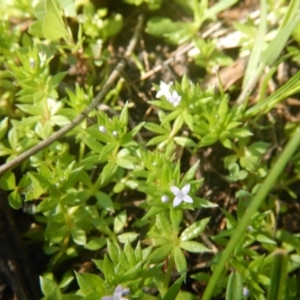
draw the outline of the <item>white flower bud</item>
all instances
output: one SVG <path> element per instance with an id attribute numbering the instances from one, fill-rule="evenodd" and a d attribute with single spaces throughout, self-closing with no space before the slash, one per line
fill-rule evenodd
<path id="1" fill-rule="evenodd" d="M 243 287 L 243 293 L 244 297 L 248 297 L 250 294 L 250 292 L 248 288 L 247 287 Z"/>
<path id="2" fill-rule="evenodd" d="M 99 125 L 99 129 L 102 133 L 106 133 L 107 130 L 106 129 L 102 124 L 100 127 Z"/>
<path id="3" fill-rule="evenodd" d="M 161 200 L 163 203 L 167 203 L 169 201 L 169 197 L 167 195 L 163 195 L 161 198 Z"/>

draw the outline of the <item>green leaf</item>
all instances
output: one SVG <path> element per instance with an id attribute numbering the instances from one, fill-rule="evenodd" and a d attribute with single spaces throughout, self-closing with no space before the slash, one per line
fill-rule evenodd
<path id="1" fill-rule="evenodd" d="M 78 285 L 79 285 L 81 294 L 84 294 L 82 295 L 86 296 L 91 293 L 91 291 L 95 290 L 101 293 L 104 293 L 105 291 L 106 290 L 104 281 L 98 275 L 86 273 L 82 273 L 82 274 L 75 272 L 76 277 Z"/>
<path id="2" fill-rule="evenodd" d="M 157 136 L 155 137 L 154 137 L 148 141 L 146 145 L 149 146 L 155 145 L 166 141 L 168 138 L 168 136 Z"/>
<path id="3" fill-rule="evenodd" d="M 179 130 L 181 130 L 182 127 L 184 123 L 184 120 L 182 114 L 179 114 L 175 120 L 173 124 L 172 131 L 170 135 L 174 136 Z"/>
<path id="4" fill-rule="evenodd" d="M 48 300 L 63 300 L 62 295 L 58 286 L 52 279 L 45 277 L 40 276 L 40 281 L 41 289 L 43 294 L 46 298 Z"/>
<path id="5" fill-rule="evenodd" d="M 39 20 L 43 19 L 46 13 L 46 8 L 44 4 L 44 1 L 38 1 L 35 7 L 34 8 L 34 13 L 35 17 Z"/>
<path id="6" fill-rule="evenodd" d="M 59 284 L 59 286 L 62 290 L 62 288 L 67 288 L 74 279 L 74 276 L 73 271 L 68 271 L 64 273 L 61 281 Z"/>
<path id="7" fill-rule="evenodd" d="M 179 248 L 181 247 L 176 246 L 173 250 L 174 259 L 177 271 L 182 275 L 182 274 L 186 273 L 187 269 L 187 265 L 185 255 L 184 257 L 183 251 Z"/>
<path id="8" fill-rule="evenodd" d="M 42 30 L 45 38 L 49 39 L 50 40 L 57 40 L 61 38 L 66 38 L 70 35 L 69 34 L 68 30 L 67 30 L 63 20 L 59 9 L 55 1 L 51 0 L 45 0 L 46 2 L 46 14 L 43 21 Z"/>
<path id="9" fill-rule="evenodd" d="M 139 241 L 134 251 L 135 257 L 137 261 L 141 261 L 143 260 L 142 251 L 141 245 L 140 241 Z"/>
<path id="10" fill-rule="evenodd" d="M 159 230 L 160 230 L 163 237 L 171 237 L 173 234 L 173 230 L 171 226 L 169 217 L 167 213 L 168 212 L 164 212 L 156 216 L 156 224 Z"/>
<path id="11" fill-rule="evenodd" d="M 101 153 L 103 148 L 103 145 L 97 141 L 93 139 L 94 138 L 87 136 L 89 137 L 83 137 L 82 142 L 83 142 L 92 150 L 97 153 Z"/>
<path id="12" fill-rule="evenodd" d="M 102 268 L 103 268 L 102 271 L 104 274 L 107 281 L 111 283 L 112 282 L 113 282 L 115 276 L 113 264 L 112 263 L 106 254 L 105 253 Z"/>
<path id="13" fill-rule="evenodd" d="M 288 255 L 286 251 L 287 250 L 277 249 L 273 254 L 273 260 L 271 270 L 271 283 L 269 287 L 268 296 L 267 300 L 278 300 L 285 299 L 286 293 L 287 277 L 288 271 L 287 266 L 288 268 Z"/>
<path id="14" fill-rule="evenodd" d="M 61 199 L 60 199 L 63 204 L 70 207 L 79 205 L 83 203 L 87 200 L 86 198 L 87 194 L 86 191 L 78 191 L 74 189 L 68 189 L 65 195 L 61 196 Z"/>
<path id="15" fill-rule="evenodd" d="M 63 9 L 65 14 L 66 14 L 66 16 L 72 17 L 76 17 L 76 12 L 75 1 L 73 0 L 59 0 L 60 4 Z"/>
<path id="16" fill-rule="evenodd" d="M 104 21 L 104 28 L 103 32 L 104 36 L 106 39 L 117 34 L 122 28 L 123 26 L 123 18 L 121 14 L 115 14 L 113 17 L 109 18 Z"/>
<path id="17" fill-rule="evenodd" d="M 31 181 L 31 185 L 29 186 L 28 191 L 26 195 L 26 201 L 34 199 L 38 199 L 45 191 L 41 183 L 36 177 L 33 173 L 28 172 L 27 174 Z M 57 201 L 59 200 L 58 198 Z"/>
<path id="18" fill-rule="evenodd" d="M 187 241 L 195 238 L 199 236 L 203 231 L 210 220 L 210 218 L 205 218 L 194 223 L 185 229 L 182 233 L 180 237 L 180 239 L 183 243 L 183 241 Z"/>
<path id="19" fill-rule="evenodd" d="M 122 125 L 127 126 L 128 122 L 128 103 L 126 103 L 121 112 L 119 119 L 121 124 L 124 124 Z"/>
<path id="20" fill-rule="evenodd" d="M 260 233 L 254 233 L 253 235 L 255 236 L 256 240 L 262 243 L 273 244 L 273 245 L 277 245 L 277 243 L 273 240 L 264 234 Z"/>
<path id="21" fill-rule="evenodd" d="M 151 263 L 158 263 L 162 261 L 171 253 L 173 246 L 174 245 L 168 244 L 166 245 L 162 245 L 164 246 L 159 247 L 153 251 L 150 255 L 148 259 Z"/>
<path id="22" fill-rule="evenodd" d="M 34 106 L 30 104 L 31 105 L 27 104 L 17 104 L 16 106 L 21 110 L 31 115 L 41 116 L 42 118 L 43 112 L 40 106 Z"/>
<path id="23" fill-rule="evenodd" d="M 238 175 L 238 179 L 241 180 L 245 180 L 243 179 L 247 178 L 248 174 L 248 172 L 244 170 L 240 170 L 242 171 L 239 171 Z"/>
<path id="24" fill-rule="evenodd" d="M 200 147 L 203 147 L 211 145 L 217 142 L 219 137 L 217 133 L 213 132 L 214 133 L 210 133 L 206 135 L 201 139 L 200 143 Z"/>
<path id="25" fill-rule="evenodd" d="M 133 280 L 137 280 L 141 278 L 141 275 L 139 274 L 142 266 L 142 262 L 140 262 L 135 265 L 126 272 L 125 273 L 122 277 L 122 280 L 127 281 Z M 145 278 L 144 275 L 144 271 L 143 274 L 143 278 Z"/>
<path id="26" fill-rule="evenodd" d="M 184 147 L 197 147 L 197 145 L 193 140 L 186 137 L 174 137 L 174 141 L 179 145 L 180 145 Z"/>
<path id="27" fill-rule="evenodd" d="M 163 207 L 160 207 L 152 206 L 148 211 L 143 217 L 142 220 L 145 220 L 160 213 L 165 210 L 167 210 Z"/>
<path id="28" fill-rule="evenodd" d="M 37 122 L 37 123 L 35 127 L 35 131 L 37 134 L 37 135 L 43 139 L 45 139 L 49 137 L 52 133 L 53 132 L 53 128 L 50 121 L 48 119 L 45 123 L 39 122 L 41 121 Z"/>
<path id="29" fill-rule="evenodd" d="M 181 241 L 180 243 L 180 247 L 185 250 L 190 252 L 199 253 L 208 252 L 212 252 L 212 250 L 211 250 L 200 243 L 192 241 Z"/>
<path id="30" fill-rule="evenodd" d="M 93 250 L 92 251 L 101 249 L 106 243 L 106 239 L 104 238 L 92 238 L 89 242 L 85 244 L 84 248 L 89 250 Z"/>
<path id="31" fill-rule="evenodd" d="M 79 245 L 85 245 L 86 243 L 86 236 L 85 231 L 75 226 L 72 226 L 71 231 L 71 235 L 74 242 Z"/>
<path id="32" fill-rule="evenodd" d="M 119 260 L 119 253 L 120 249 L 108 239 L 107 240 L 107 245 L 108 253 L 110 257 L 110 258 L 113 262 L 114 264 L 118 264 Z"/>
<path id="33" fill-rule="evenodd" d="M 12 149 L 16 150 L 19 146 L 19 139 L 17 130 L 14 126 L 13 128 L 11 128 L 8 134 L 8 140 L 10 145 Z"/>
<path id="34" fill-rule="evenodd" d="M 101 184 L 104 185 L 108 183 L 112 178 L 116 172 L 118 168 L 118 166 L 113 162 L 108 162 L 103 169 L 100 176 L 101 178 Z"/>
<path id="35" fill-rule="evenodd" d="M 144 127 L 148 130 L 158 134 L 163 135 L 168 134 L 168 131 L 164 128 L 163 127 L 156 124 L 154 123 L 149 122 L 145 123 Z"/>
<path id="36" fill-rule="evenodd" d="M 184 121 L 192 132 L 194 131 L 193 125 L 194 123 L 193 118 L 194 117 L 185 110 L 183 112 L 183 117 Z"/>
<path id="37" fill-rule="evenodd" d="M 20 195 L 18 191 L 19 190 L 15 190 L 11 192 L 8 197 L 9 202 L 10 206 L 14 208 L 14 209 L 18 209 L 22 207 L 22 200 Z"/>
<path id="38" fill-rule="evenodd" d="M 130 137 L 134 137 L 140 130 L 144 125 L 144 122 L 143 122 L 139 124 L 134 127 L 128 134 Z"/>
<path id="39" fill-rule="evenodd" d="M 173 230 L 177 232 L 179 231 L 179 226 L 182 220 L 183 216 L 183 211 L 179 209 L 171 209 L 170 212 L 170 217 Z"/>
<path id="40" fill-rule="evenodd" d="M 235 128 L 231 130 L 230 131 L 230 137 L 233 138 L 242 138 L 250 136 L 254 135 L 253 134 L 249 129 L 245 128 Z"/>
<path id="41" fill-rule="evenodd" d="M 70 121 L 66 116 L 60 115 L 54 115 L 56 116 L 52 116 L 50 120 L 56 125 L 60 126 L 64 126 L 70 123 Z"/>
<path id="42" fill-rule="evenodd" d="M 110 197 L 106 194 L 102 192 L 98 191 L 97 191 L 95 195 L 98 201 L 98 204 L 103 208 L 109 211 L 115 212 L 114 211 L 113 203 Z"/>
<path id="43" fill-rule="evenodd" d="M 90 126 L 86 131 L 92 136 L 96 138 L 98 140 L 105 143 L 109 143 L 113 141 L 112 140 L 111 136 L 107 134 L 100 131 L 98 127 L 100 126 L 93 125 L 95 126 Z M 106 148 L 110 148 L 106 151 L 105 150 L 105 154 L 110 153 L 112 153 L 115 146 L 114 144 L 108 144 Z"/>
<path id="44" fill-rule="evenodd" d="M 43 33 L 43 20 L 39 20 L 34 22 L 30 25 L 28 32 L 32 35 L 36 37 L 43 38 L 45 37 Z"/>
<path id="45" fill-rule="evenodd" d="M 268 149 L 270 145 L 269 143 L 265 143 L 265 142 L 260 141 L 252 144 L 247 148 L 247 152 L 249 152 L 249 154 L 255 156 L 259 156 L 259 157 L 264 154 L 265 154 Z"/>
<path id="46" fill-rule="evenodd" d="M 0 140 L 3 139 L 3 138 L 5 135 L 7 131 L 8 127 L 8 117 L 5 117 L 0 123 Z"/>
<path id="47" fill-rule="evenodd" d="M 0 182 L 0 187 L 4 190 L 13 190 L 16 186 L 15 176 L 13 172 L 9 171 L 8 171 L 1 177 Z"/>
<path id="48" fill-rule="evenodd" d="M 121 157 L 117 157 L 116 161 L 115 161 L 117 165 L 124 168 L 125 169 L 134 169 L 136 166 L 134 162 L 133 163 L 134 158 L 133 157 L 128 155 L 128 156 Z"/>
<path id="49" fill-rule="evenodd" d="M 44 198 L 39 204 L 37 208 L 37 212 L 45 212 L 50 210 L 57 206 L 59 203 L 59 199 L 58 197 L 54 198 L 50 197 L 46 197 L 48 198 Z"/>
<path id="50" fill-rule="evenodd" d="M 137 263 L 133 248 L 132 247 L 130 242 L 126 242 L 124 248 L 123 247 L 124 254 L 125 254 L 130 265 L 134 267 Z"/>
<path id="51" fill-rule="evenodd" d="M 179 292 L 183 281 L 185 277 L 185 275 L 182 275 L 180 278 L 175 281 L 173 285 L 169 288 L 167 292 L 162 299 L 165 300 L 176 299 L 177 296 Z"/>
<path id="52" fill-rule="evenodd" d="M 120 243 L 124 243 L 124 244 L 128 242 L 132 242 L 137 238 L 139 234 L 132 232 L 128 232 L 121 234 L 117 236 L 118 239 Z"/>
<path id="53" fill-rule="evenodd" d="M 127 222 L 127 214 L 125 209 L 124 211 L 120 212 L 114 219 L 114 233 L 118 234 L 125 226 Z"/>
<path id="54" fill-rule="evenodd" d="M 227 114 L 228 110 L 228 97 L 226 96 L 224 96 L 222 100 L 218 109 L 218 115 L 221 121 L 223 121 Z"/>
<path id="55" fill-rule="evenodd" d="M 194 196 L 193 198 L 194 202 L 193 206 L 196 207 L 203 207 L 207 208 L 214 207 L 218 207 L 218 205 L 207 200 L 197 197 Z"/>
<path id="56" fill-rule="evenodd" d="M 243 283 L 242 276 L 237 272 L 235 272 L 230 274 L 229 279 L 227 284 L 226 295 L 226 300 L 239 300 L 243 299 Z"/>
<path id="57" fill-rule="evenodd" d="M 184 182 L 188 182 L 192 181 L 195 177 L 196 172 L 199 166 L 200 160 L 198 160 L 185 174 L 182 180 Z"/>

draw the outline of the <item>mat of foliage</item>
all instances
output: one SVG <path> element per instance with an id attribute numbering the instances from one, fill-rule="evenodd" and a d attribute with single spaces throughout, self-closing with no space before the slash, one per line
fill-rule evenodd
<path id="1" fill-rule="evenodd" d="M 146 299 L 229 299 L 298 299 L 300 295 L 299 285 L 300 249 L 299 195 L 300 165 L 299 146 L 300 141 L 299 80 L 300 49 L 299 0 L 290 1 L 252 0 L 245 1 L 151 0 L 42 0 L 36 1 L 2 0 L 0 23 L 0 186 L 7 194 L 7 200 L 16 213 L 16 221 L 26 245 L 29 262 L 40 279 L 40 297 L 44 299 Z"/>

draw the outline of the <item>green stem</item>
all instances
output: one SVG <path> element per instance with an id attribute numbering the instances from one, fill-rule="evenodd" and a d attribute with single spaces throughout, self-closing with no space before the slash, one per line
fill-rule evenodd
<path id="1" fill-rule="evenodd" d="M 291 158 L 293 154 L 296 150 L 300 142 L 300 125 L 295 132 L 294 136 L 290 140 L 277 160 L 269 172 L 269 173 L 265 180 L 254 197 L 247 211 L 239 222 L 230 240 L 222 254 L 219 262 L 213 273 L 209 282 L 203 295 L 202 300 L 206 300 L 210 299 L 221 275 L 225 266 L 234 250 L 240 238 L 244 233 L 253 215 L 258 209 L 266 197 L 268 193 L 273 187 L 277 179 L 282 172 L 284 168 Z"/>
<path id="2" fill-rule="evenodd" d="M 167 271 L 164 282 L 164 288 L 165 292 L 167 292 L 169 287 L 169 285 L 171 278 L 172 273 L 174 266 L 174 260 L 173 255 L 170 255 L 170 257 L 168 263 Z"/>

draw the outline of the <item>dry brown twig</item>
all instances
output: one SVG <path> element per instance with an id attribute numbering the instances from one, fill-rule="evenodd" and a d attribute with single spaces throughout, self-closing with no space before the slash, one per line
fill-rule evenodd
<path id="1" fill-rule="evenodd" d="M 143 15 L 140 15 L 132 37 L 130 41 L 124 56 L 120 61 L 116 67 L 112 72 L 101 90 L 96 96 L 91 103 L 87 106 L 85 110 L 80 113 L 77 117 L 68 124 L 60 129 L 54 133 L 48 138 L 42 141 L 38 144 L 30 149 L 21 154 L 14 159 L 1 166 L 0 167 L 0 175 L 12 168 L 18 165 L 33 155 L 44 149 L 63 136 L 75 127 L 85 119 L 91 111 L 97 107 L 105 96 L 109 91 L 114 83 L 119 77 L 125 66 L 128 58 L 129 58 L 137 44 L 139 35 L 141 31 L 144 19 Z"/>

